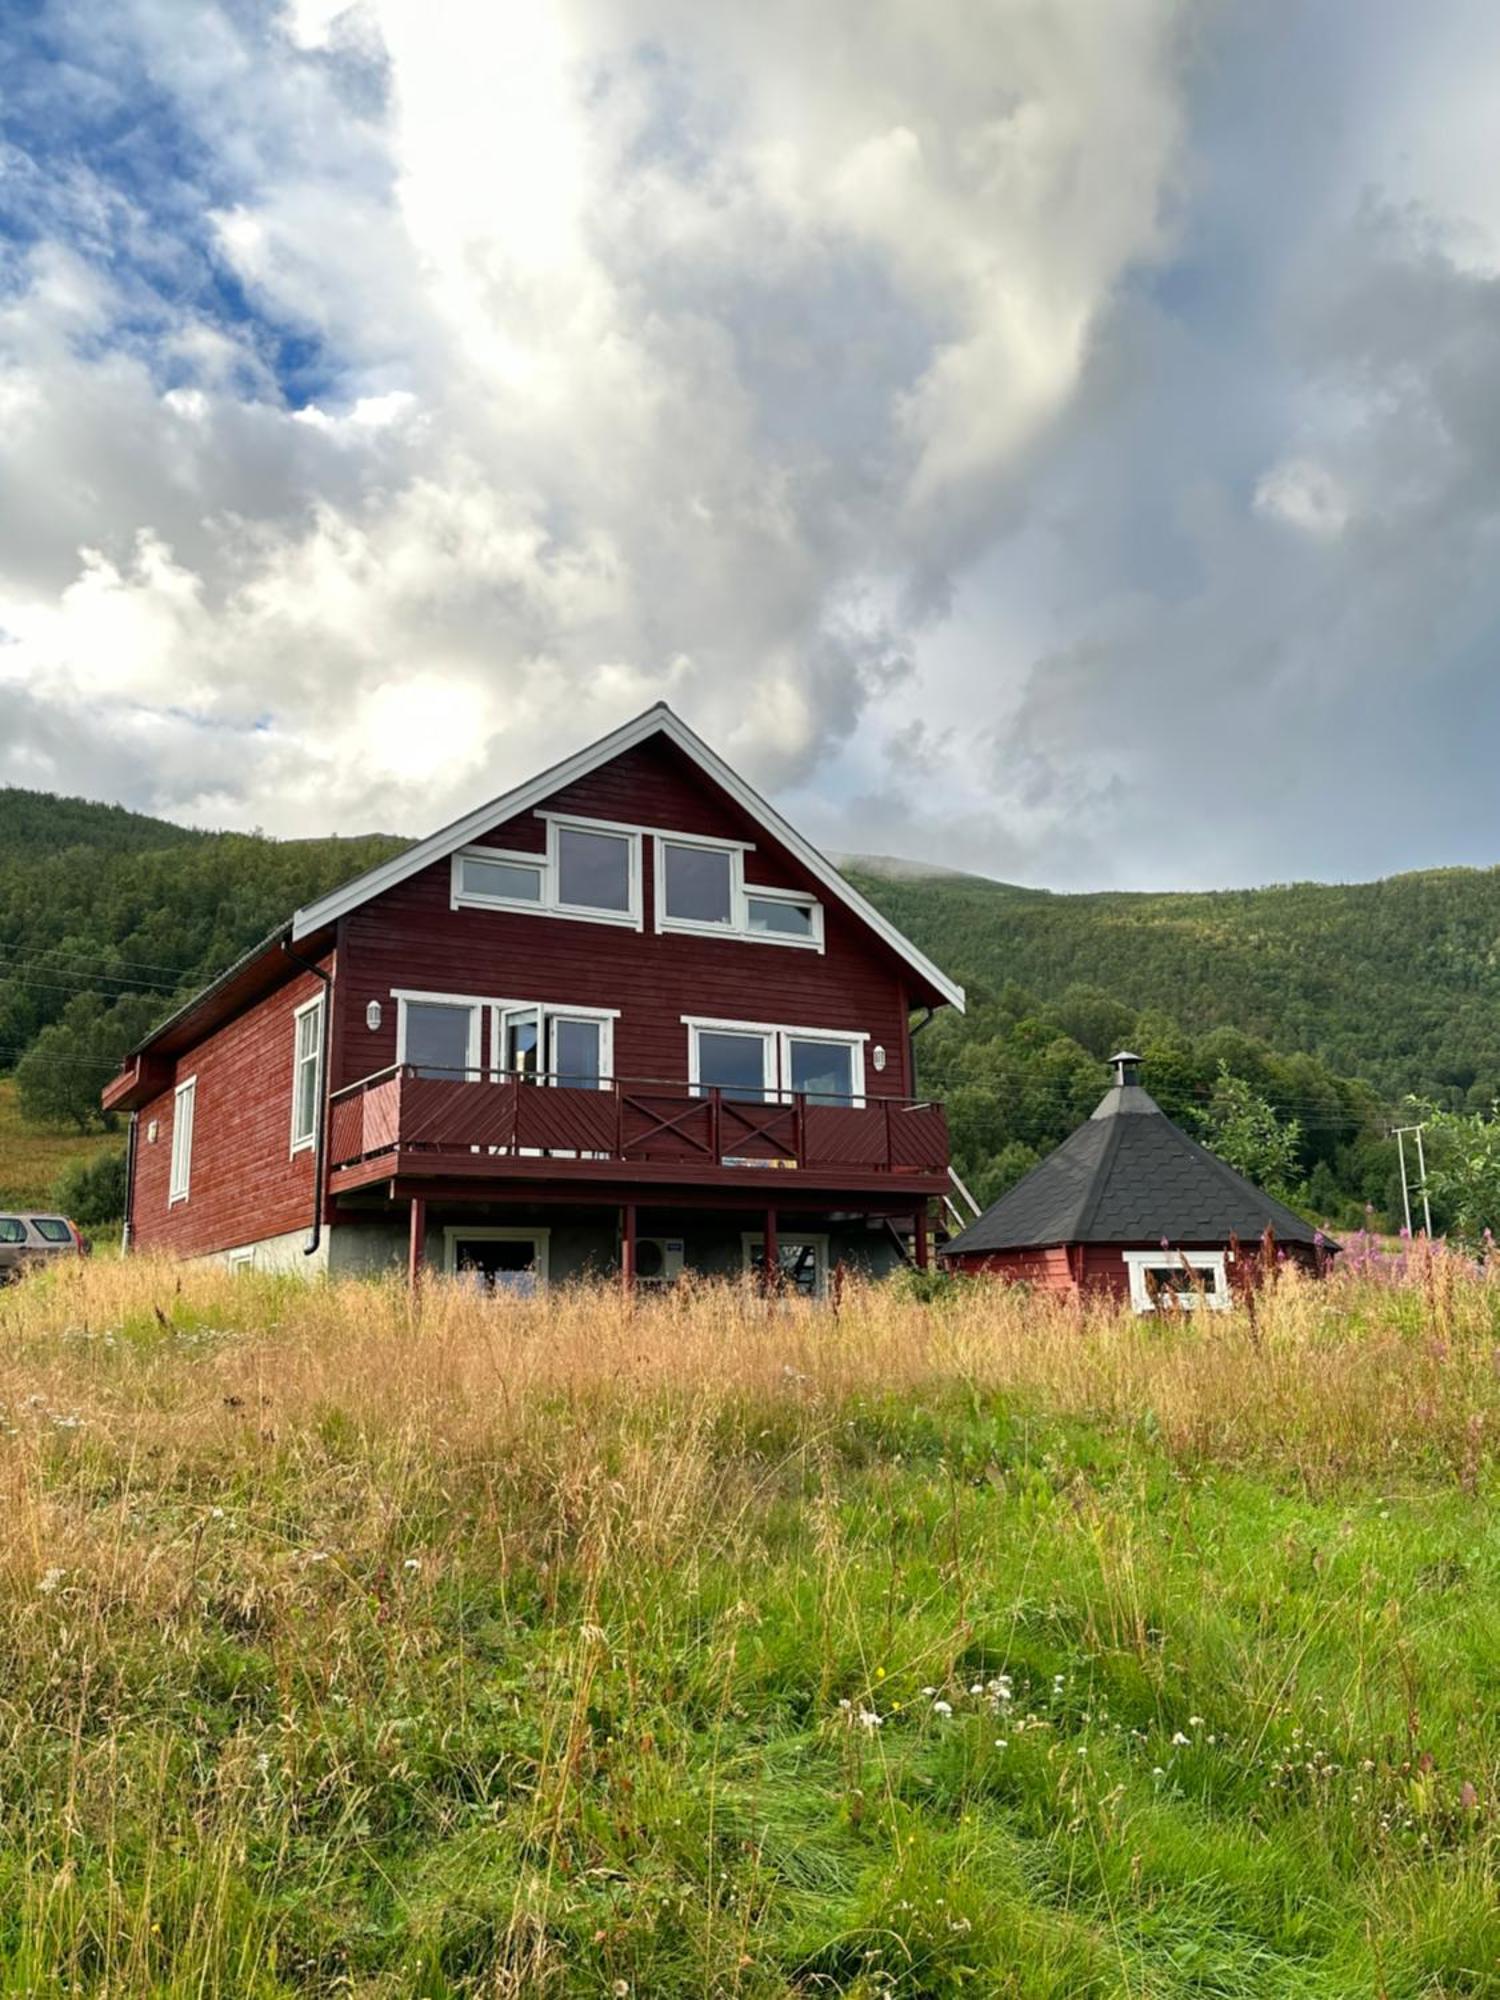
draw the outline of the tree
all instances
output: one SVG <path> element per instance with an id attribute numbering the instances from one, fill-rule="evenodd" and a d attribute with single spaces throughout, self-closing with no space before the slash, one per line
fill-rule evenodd
<path id="1" fill-rule="evenodd" d="M 42 1125 L 75 1124 L 80 1132 L 114 1128 L 117 1121 L 101 1109 L 99 1093 L 131 1045 L 141 1038 L 160 1009 L 157 1002 L 129 994 L 110 1007 L 98 994 L 80 993 L 69 1000 L 60 1021 L 43 1029 L 16 1069 L 17 1098 L 22 1116 L 29 1122 Z"/>
<path id="2" fill-rule="evenodd" d="M 1487 1233 L 1500 1227 L 1500 1105 L 1491 1105 L 1488 1119 L 1477 1113 L 1434 1112 L 1426 1120 L 1427 1190 L 1439 1224 L 1470 1249 L 1481 1250 Z"/>
<path id="3" fill-rule="evenodd" d="M 1205 1145 L 1230 1166 L 1272 1194 L 1288 1199 L 1296 1181 L 1300 1128 L 1297 1119 L 1280 1120 L 1271 1105 L 1221 1060 L 1210 1104 L 1196 1119 Z"/>

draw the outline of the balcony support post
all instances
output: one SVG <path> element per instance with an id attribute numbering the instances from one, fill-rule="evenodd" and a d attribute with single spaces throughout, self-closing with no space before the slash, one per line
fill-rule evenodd
<path id="1" fill-rule="evenodd" d="M 779 1251 L 777 1232 L 777 1213 L 774 1207 L 768 1206 L 765 1213 L 763 1244 L 763 1286 L 768 1296 L 774 1295 L 777 1289 L 780 1272 Z"/>
<path id="2" fill-rule="evenodd" d="M 636 1286 L 637 1207 L 633 1201 L 627 1201 L 621 1207 L 621 1249 L 620 1272 L 622 1290 L 627 1299 L 633 1296 Z"/>
<path id="3" fill-rule="evenodd" d="M 422 1273 L 426 1230 L 426 1199 L 420 1196 L 413 1196 L 410 1202 L 408 1256 L 408 1279 L 410 1288 L 414 1291 L 419 1287 Z"/>
<path id="4" fill-rule="evenodd" d="M 914 1247 L 916 1267 L 926 1273 L 931 1267 L 931 1248 L 929 1230 L 928 1204 L 924 1201 L 917 1210 L 915 1221 Z"/>

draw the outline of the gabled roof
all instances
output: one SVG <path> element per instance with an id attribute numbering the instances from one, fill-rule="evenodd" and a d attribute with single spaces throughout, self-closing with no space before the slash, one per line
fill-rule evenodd
<path id="1" fill-rule="evenodd" d="M 543 803 L 556 792 L 659 734 L 672 743 L 769 835 L 787 849 L 833 898 L 844 905 L 913 971 L 934 996 L 963 1012 L 964 990 L 953 982 L 839 874 L 837 870 L 662 702 L 570 757 L 470 813 L 296 913 L 292 923 L 293 942 L 302 940 L 510 819 Z"/>
<path id="2" fill-rule="evenodd" d="M 944 1256 L 1073 1244 L 1150 1245 L 1165 1239 L 1170 1246 L 1226 1244 L 1233 1236 L 1248 1246 L 1260 1239 L 1268 1225 L 1279 1241 L 1334 1247 L 1290 1208 L 1259 1189 L 1175 1125 L 1140 1085 L 1125 1083 L 1112 1086 L 1087 1122 L 941 1250 Z"/>

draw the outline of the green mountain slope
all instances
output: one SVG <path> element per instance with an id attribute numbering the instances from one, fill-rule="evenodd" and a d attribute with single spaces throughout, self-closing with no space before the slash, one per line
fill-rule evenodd
<path id="1" fill-rule="evenodd" d="M 9 860 L 24 856 L 47 856 L 72 847 L 106 849 L 115 852 L 190 845 L 207 837 L 202 833 L 113 805 L 11 787 L 0 787 L 0 857 Z"/>
<path id="2" fill-rule="evenodd" d="M 1394 1155 L 1383 1135 L 1389 1109 L 1409 1094 L 1448 1105 L 1486 1107 L 1500 1092 L 1500 871 L 1448 870 L 1353 886 L 1308 884 L 1207 894 L 1059 895 L 887 861 L 854 859 L 846 872 L 885 913 L 971 991 L 967 1019 L 940 1017 L 920 1040 L 923 1087 L 947 1098 L 959 1162 L 983 1199 L 1002 1189 L 1087 1114 L 1101 1091 L 1101 1058 L 1122 1040 L 1141 1048 L 1151 1087 L 1167 1110 L 1212 1138 L 1222 1070 L 1243 1079 L 1297 1135 L 1288 1191 L 1322 1214 L 1346 1220 L 1367 1202 L 1392 1212 Z M 109 806 L 0 789 L 0 1072 L 22 1068 L 20 1098 L 44 1117 L 89 1123 L 98 1082 L 127 1043 L 303 903 L 401 848 L 393 836 L 281 842 L 250 835 L 195 832 Z"/>
<path id="3" fill-rule="evenodd" d="M 1500 1092 L 1500 869 L 1430 871 L 1355 886 L 1310 884 L 1208 893 L 1057 895 L 964 877 L 906 881 L 852 864 L 847 872 L 883 911 L 983 1001 L 1012 981 L 1047 999 L 1083 983 L 1101 989 L 1133 1010 L 1161 1009 L 1192 1034 L 1230 1026 L 1287 1053 L 1305 1052 L 1345 1075 L 1363 1077 L 1392 1099 L 1408 1093 L 1485 1108 Z"/>

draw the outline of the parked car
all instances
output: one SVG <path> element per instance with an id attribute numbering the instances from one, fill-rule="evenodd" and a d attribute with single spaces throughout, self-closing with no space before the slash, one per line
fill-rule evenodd
<path id="1" fill-rule="evenodd" d="M 56 1256 L 88 1255 L 88 1246 L 74 1223 L 59 1215 L 43 1213 L 0 1213 L 0 1284 L 14 1282 L 27 1269 L 44 1263 Z"/>

